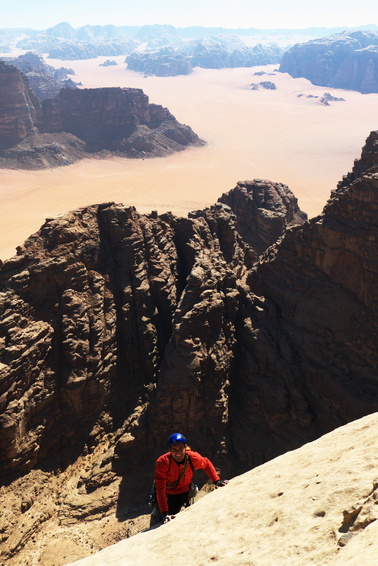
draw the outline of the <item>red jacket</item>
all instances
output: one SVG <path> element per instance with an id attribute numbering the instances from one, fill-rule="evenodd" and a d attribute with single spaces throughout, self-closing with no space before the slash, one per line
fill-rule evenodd
<path id="1" fill-rule="evenodd" d="M 199 453 L 189 450 L 185 453 L 189 456 L 190 460 L 187 464 L 185 474 L 180 478 L 181 473 L 185 466 L 185 460 L 179 464 L 174 460 L 170 452 L 164 454 L 157 459 L 155 466 L 155 478 L 156 494 L 159 507 L 161 514 L 168 513 L 167 494 L 180 494 L 189 491 L 193 476 L 193 470 L 203 469 L 209 477 L 212 483 L 220 479 L 213 465 L 208 458 L 201 456 Z"/>

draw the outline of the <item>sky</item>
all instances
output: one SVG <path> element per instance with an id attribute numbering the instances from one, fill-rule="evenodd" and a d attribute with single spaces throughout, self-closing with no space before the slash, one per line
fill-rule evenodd
<path id="1" fill-rule="evenodd" d="M 261 29 L 285 28 L 332 27 L 350 27 L 371 24 L 378 24 L 378 0 L 319 0 L 309 3 L 305 0 L 125 0 L 108 0 L 104 2 L 100 0 L 0 0 L 0 28 L 28 27 L 42 30 L 65 21 L 77 28 L 87 24 L 94 25 L 112 24 L 117 25 L 171 24 L 177 27 L 197 25 L 208 27 L 246 28 L 251 27 Z"/>

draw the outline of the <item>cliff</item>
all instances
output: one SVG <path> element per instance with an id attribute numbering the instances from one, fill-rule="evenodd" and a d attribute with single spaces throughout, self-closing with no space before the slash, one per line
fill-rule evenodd
<path id="1" fill-rule="evenodd" d="M 1 80 L 0 103 L 7 110 L 0 119 L 0 162 L 0 167 L 30 169 L 66 165 L 97 152 L 104 151 L 123 156 L 142 158 L 168 155 L 192 145 L 203 145 L 203 141 L 187 126 L 179 123 L 167 109 L 159 105 L 149 103 L 148 96 L 140 89 L 114 88 L 84 89 L 61 88 L 57 97 L 45 99 L 41 105 L 30 87 L 27 79 L 22 72 L 8 65 L 1 64 L 0 69 Z"/>
<path id="2" fill-rule="evenodd" d="M 302 77 L 306 78 L 316 85 L 355 90 L 365 93 L 378 92 L 378 75 L 376 71 L 378 66 L 378 32 L 370 31 L 355 31 L 337 34 L 320 39 L 312 40 L 303 44 L 297 44 L 284 54 L 280 66 L 280 71 L 289 73 L 293 78 Z"/>
<path id="3" fill-rule="evenodd" d="M 3 110 L 0 119 L 0 150 L 4 148 L 11 147 L 35 132 L 39 117 L 41 113 L 41 106 L 36 96 L 30 87 L 27 78 L 16 69 L 0 61 L 0 103 Z"/>
<path id="4" fill-rule="evenodd" d="M 156 417 L 161 420 L 163 404 L 172 413 L 171 398 L 164 393 L 163 365 L 182 390 L 178 397 L 183 406 L 174 418 L 181 420 L 185 407 L 193 401 L 193 427 L 200 419 L 204 422 L 197 430 L 208 425 L 216 445 L 220 413 L 227 408 L 227 396 L 222 403 L 215 402 L 223 393 L 233 362 L 236 328 L 240 299 L 249 293 L 237 283 L 258 255 L 237 232 L 238 209 L 218 204 L 212 212 L 186 219 L 169 214 L 142 216 L 135 209 L 113 204 L 104 204 L 86 208 L 46 222 L 39 232 L 28 239 L 14 258 L 4 263 L 0 275 L 2 289 L 0 327 L 4 340 L 1 351 L 2 371 L 1 390 L 0 447 L 2 451 L 1 477 L 5 482 L 47 460 L 53 467 L 65 465 L 78 455 L 96 427 L 109 431 L 120 425 L 142 403 L 146 402 L 157 383 L 165 400 Z M 282 205 L 281 213 L 284 217 L 293 215 L 295 198 L 277 184 L 276 195 L 285 196 L 290 212 Z M 254 204 L 267 212 L 275 207 L 270 200 L 262 198 Z M 203 398 L 197 394 L 197 380 L 203 381 Z M 239 205 L 248 194 L 240 190 Z M 170 415 L 164 426 L 173 426 Z M 215 407 L 211 417 L 209 407 Z M 269 232 L 269 221 L 264 231 Z"/>
<path id="5" fill-rule="evenodd" d="M 27 77 L 30 87 L 41 102 L 47 98 L 53 98 L 57 96 L 61 88 L 77 88 L 77 84 L 68 75 L 74 75 L 73 70 L 63 68 L 57 69 L 46 64 L 42 57 L 36 53 L 28 52 L 15 58 L 8 57 L 2 59 L 6 64 L 18 68 Z"/>

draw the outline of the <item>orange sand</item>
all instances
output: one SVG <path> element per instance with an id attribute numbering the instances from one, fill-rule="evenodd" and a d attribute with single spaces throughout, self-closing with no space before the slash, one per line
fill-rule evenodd
<path id="1" fill-rule="evenodd" d="M 354 92 L 315 87 L 305 79 L 293 79 L 285 74 L 252 76 L 261 69 L 272 73 L 274 66 L 249 69 L 197 70 L 189 76 L 161 78 L 151 77 L 125 70 L 124 57 L 117 57 L 118 67 L 99 67 L 106 57 L 88 61 L 64 61 L 48 60 L 49 64 L 74 68 L 76 74 L 75 81 L 86 87 L 120 86 L 142 88 L 152 102 L 168 107 L 178 120 L 191 126 L 196 133 L 208 142 L 207 147 L 189 149 L 167 158 L 136 160 L 117 158 L 106 160 L 85 160 L 68 167 L 35 172 L 0 170 L 0 258 L 5 259 L 15 253 L 15 248 L 40 227 L 46 218 L 88 204 L 113 201 L 135 206 L 141 212 L 170 210 L 184 216 L 188 211 L 213 204 L 222 193 L 233 188 L 238 180 L 264 178 L 287 184 L 298 198 L 300 207 L 311 216 L 319 214 L 337 183 L 352 167 L 370 131 L 377 129 L 378 94 L 364 95 Z M 346 101 L 334 102 L 328 107 L 320 106 L 314 99 L 298 98 L 298 93 L 321 95 L 326 91 Z M 277 84 L 277 90 L 250 91 L 249 84 L 269 79 Z"/>

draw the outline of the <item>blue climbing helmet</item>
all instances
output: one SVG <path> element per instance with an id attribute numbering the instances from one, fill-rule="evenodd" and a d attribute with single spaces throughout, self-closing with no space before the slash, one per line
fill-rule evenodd
<path id="1" fill-rule="evenodd" d="M 170 435 L 167 442 L 168 446 L 171 446 L 176 444 L 181 443 L 187 444 L 187 441 L 185 437 L 180 433 L 175 433 L 171 435 Z"/>

